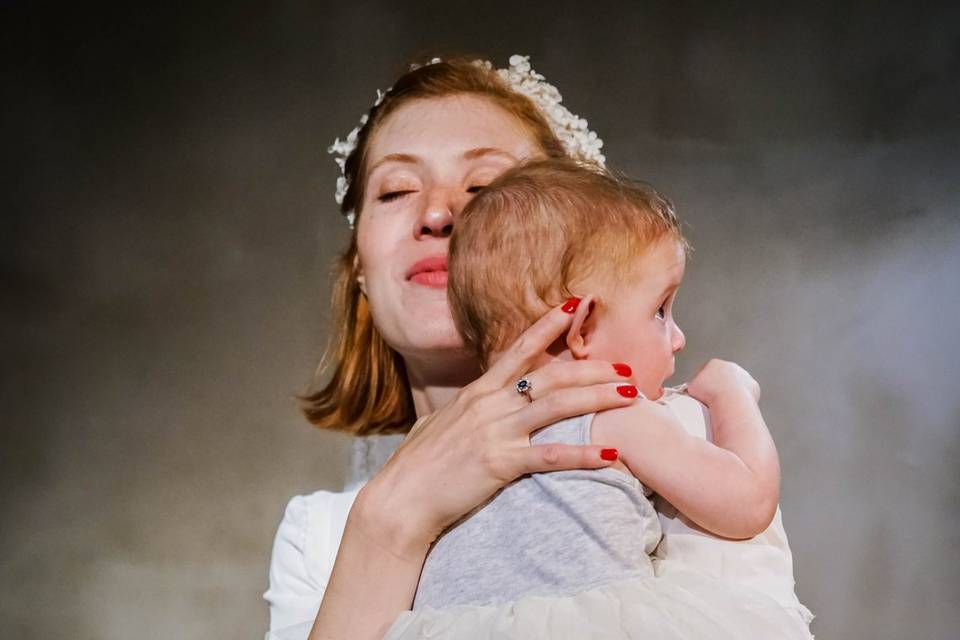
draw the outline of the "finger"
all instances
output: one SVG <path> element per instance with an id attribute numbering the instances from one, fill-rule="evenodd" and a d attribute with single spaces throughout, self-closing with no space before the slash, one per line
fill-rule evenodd
<path id="1" fill-rule="evenodd" d="M 517 477 L 531 473 L 578 469 L 595 469 L 609 466 L 618 458 L 616 449 L 595 445 L 574 445 L 553 443 L 512 449 L 508 455 L 508 463 Z"/>
<path id="2" fill-rule="evenodd" d="M 571 301 L 580 299 L 572 299 L 561 305 L 553 308 L 522 333 L 488 370 L 481 378 L 484 388 L 488 391 L 494 391 L 517 379 L 529 370 L 534 360 L 565 332 L 572 322 L 573 315 L 570 309 Z"/>
<path id="3" fill-rule="evenodd" d="M 501 424 L 515 436 L 523 436 L 554 422 L 571 417 L 631 405 L 643 396 L 633 384 L 611 384 L 607 383 L 577 388 L 567 388 L 552 392 L 530 403 L 502 419 Z"/>
<path id="4" fill-rule="evenodd" d="M 600 360 L 579 360 L 577 361 L 555 361 L 522 376 L 529 384 L 529 390 L 525 394 L 532 400 L 542 398 L 559 389 L 573 387 L 584 387 L 598 384 L 615 382 L 628 383 L 632 374 L 630 367 L 623 363 L 612 363 Z M 525 395 L 518 392 L 516 381 L 513 381 L 494 394 L 490 395 L 488 401 L 499 403 L 515 403 L 518 408 L 530 401 L 523 398 L 517 399 L 516 396 Z"/>

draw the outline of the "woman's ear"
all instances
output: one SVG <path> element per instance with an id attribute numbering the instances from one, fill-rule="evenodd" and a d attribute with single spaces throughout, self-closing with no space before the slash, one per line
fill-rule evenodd
<path id="1" fill-rule="evenodd" d="M 566 344 L 575 360 L 587 359 L 589 353 L 590 334 L 594 325 L 592 313 L 594 309 L 596 297 L 591 294 L 582 298 L 575 311 L 573 320 L 566 337 Z"/>
<path id="2" fill-rule="evenodd" d="M 367 295 L 365 284 L 365 277 L 362 266 L 359 259 L 359 254 L 355 254 L 353 260 L 353 271 L 356 276 L 356 280 L 363 295 Z"/>

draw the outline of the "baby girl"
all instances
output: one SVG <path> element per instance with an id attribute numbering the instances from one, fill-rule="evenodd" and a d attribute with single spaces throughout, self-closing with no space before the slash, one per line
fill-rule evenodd
<path id="1" fill-rule="evenodd" d="M 424 566 L 412 611 L 399 616 L 386 638 L 443 637 L 554 638 L 563 637 L 726 638 L 810 638 L 805 619 L 761 590 L 703 572 L 668 571 L 657 577 L 650 556 L 662 539 L 661 524 L 651 501 L 654 493 L 685 515 L 692 528 L 720 539 L 748 539 L 765 531 L 778 511 L 779 458 L 758 407 L 759 387 L 737 364 L 711 360 L 682 391 L 663 389 L 686 339 L 673 318 L 673 303 L 682 279 L 688 247 L 670 203 L 652 189 L 630 184 L 567 161 L 545 160 L 509 170 L 477 196 L 463 212 L 451 245 L 449 295 L 454 318 L 467 346 L 488 366 L 530 324 L 564 299 L 574 318 L 566 339 L 556 343 L 534 369 L 554 359 L 615 361 L 619 372 L 634 383 L 619 386 L 621 394 L 643 398 L 625 408 L 581 416 L 545 426 L 530 439 L 536 443 L 609 443 L 608 456 L 618 458 L 610 468 L 536 474 L 517 480 L 441 535 Z M 685 392 L 711 409 L 712 442 L 686 432 L 668 399 Z M 517 392 L 529 399 L 545 393 L 532 378 L 518 381 Z"/>

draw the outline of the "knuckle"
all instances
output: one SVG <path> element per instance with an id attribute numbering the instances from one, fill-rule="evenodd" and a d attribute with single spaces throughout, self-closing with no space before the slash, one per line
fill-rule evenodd
<path id="1" fill-rule="evenodd" d="M 547 445 L 542 451 L 542 458 L 545 463 L 551 466 L 555 466 L 560 462 L 562 453 L 562 448 L 557 445 Z"/>
<path id="2" fill-rule="evenodd" d="M 478 410 L 483 407 L 483 402 L 488 394 L 474 383 L 459 390 L 456 395 L 454 402 L 459 408 L 462 413 L 474 414 Z"/>
<path id="3" fill-rule="evenodd" d="M 526 356 L 530 348 L 530 342 L 528 338 L 524 335 L 520 335 L 516 340 L 513 347 L 514 351 L 520 356 Z"/>
<path id="4" fill-rule="evenodd" d="M 481 467 L 492 474 L 497 467 L 496 458 L 491 449 L 484 447 L 482 447 L 478 455 L 478 462 Z"/>
<path id="5" fill-rule="evenodd" d="M 585 395 L 584 397 L 591 405 L 598 406 L 609 405 L 611 398 L 618 404 L 622 401 L 631 402 L 631 400 L 617 392 L 614 385 L 600 385 L 584 390 Z"/>
<path id="6" fill-rule="evenodd" d="M 546 412 L 550 414 L 555 414 L 562 411 L 564 404 L 561 396 L 555 392 L 547 395 L 542 398 L 543 407 Z"/>
<path id="7" fill-rule="evenodd" d="M 474 395 L 467 399 L 467 400 L 463 407 L 463 416 L 472 422 L 476 422 L 480 420 L 485 408 L 487 396 Z"/>
<path id="8" fill-rule="evenodd" d="M 517 342 L 517 352 L 523 361 L 527 361 L 535 357 L 541 352 L 543 348 L 539 346 L 539 342 L 536 336 L 530 334 L 528 329 L 528 332 L 518 337 Z"/>
<path id="9" fill-rule="evenodd" d="M 482 456 L 482 461 L 483 467 L 488 475 L 493 478 L 502 483 L 507 483 L 520 474 L 512 470 L 508 457 L 504 455 L 496 453 L 492 450 L 488 449 Z"/>
<path id="10" fill-rule="evenodd" d="M 455 395 L 455 401 L 458 402 L 463 403 L 470 399 L 474 395 L 473 384 L 462 387 L 458 390 Z"/>
<path id="11" fill-rule="evenodd" d="M 455 394 L 452 405 L 458 409 L 461 414 L 466 413 L 467 410 L 471 403 L 472 395 L 466 388 L 461 389 Z"/>
<path id="12" fill-rule="evenodd" d="M 572 377 L 568 368 L 557 362 L 553 362 L 541 368 L 544 380 L 550 382 L 554 385 L 561 386 L 566 386 Z"/>

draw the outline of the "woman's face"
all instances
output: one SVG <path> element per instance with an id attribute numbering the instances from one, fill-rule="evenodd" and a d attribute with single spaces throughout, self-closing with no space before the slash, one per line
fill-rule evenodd
<path id="1" fill-rule="evenodd" d="M 374 322 L 387 342 L 404 357 L 418 360 L 444 358 L 444 352 L 461 349 L 462 343 L 453 323 L 446 296 L 449 237 L 461 211 L 474 194 L 511 166 L 540 152 L 532 137 L 514 116 L 481 96 L 461 95 L 409 102 L 384 121 L 370 143 L 368 154 L 368 176 L 357 232 L 360 284 L 368 299 Z"/>

